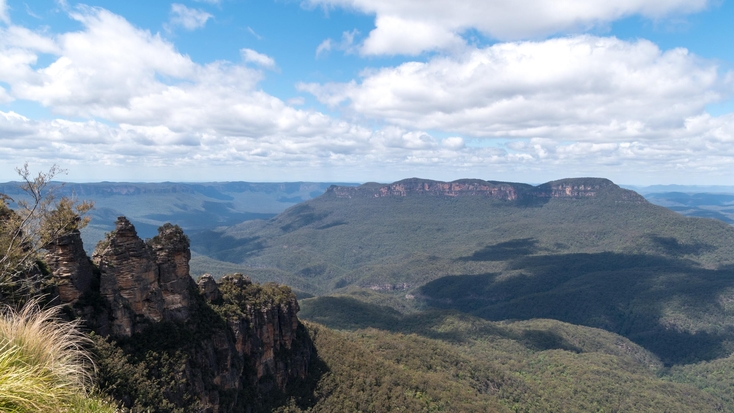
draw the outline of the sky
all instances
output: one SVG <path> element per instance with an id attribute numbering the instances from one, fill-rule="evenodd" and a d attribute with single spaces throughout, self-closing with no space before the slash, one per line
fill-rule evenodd
<path id="1" fill-rule="evenodd" d="M 414 177 L 448 181 L 463 178 L 538 183 L 569 177 L 605 177 L 621 184 L 732 185 L 734 173 L 734 43 L 734 2 L 709 0 L 215 0 L 142 1 L 0 0 L 0 182 L 18 179 L 14 169 L 27 162 L 31 170 L 42 171 L 55 164 L 69 172 L 57 179 L 79 182 L 118 181 L 289 181 L 388 182 Z"/>

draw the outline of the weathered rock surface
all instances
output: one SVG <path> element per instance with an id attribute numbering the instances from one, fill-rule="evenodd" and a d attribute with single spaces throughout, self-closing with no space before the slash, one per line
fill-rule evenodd
<path id="1" fill-rule="evenodd" d="M 57 282 L 60 300 L 73 307 L 75 313 L 85 319 L 87 325 L 103 335 L 108 335 L 117 340 L 137 340 L 160 326 L 169 325 L 183 333 L 186 343 L 173 343 L 177 350 L 187 354 L 185 365 L 180 366 L 182 389 L 185 394 L 194 394 L 202 411 L 211 413 L 258 410 L 252 405 L 267 394 L 284 393 L 294 383 L 306 378 L 314 347 L 297 317 L 299 307 L 294 295 L 288 287 L 267 284 L 259 286 L 240 274 L 228 276 L 218 283 L 209 275 L 202 277 L 197 284 L 191 279 L 189 271 L 190 252 L 188 239 L 178 226 L 167 224 L 160 228 L 158 236 L 146 242 L 139 238 L 133 225 L 124 217 L 119 217 L 113 232 L 97 246 L 92 261 L 85 255 L 78 231 L 49 244 L 47 261 Z M 135 395 L 119 395 L 121 400 L 129 403 Z M 84 301 L 81 297 L 95 297 L 101 299 Z M 174 397 L 172 403 L 184 403 Z"/>
<path id="2" fill-rule="evenodd" d="M 203 274 L 197 282 L 200 294 L 209 302 L 217 304 L 221 303 L 222 297 L 221 292 L 218 287 L 216 280 L 209 274 Z"/>
<path id="3" fill-rule="evenodd" d="M 192 282 L 189 264 L 191 257 L 189 240 L 183 232 L 180 227 L 166 224 L 159 229 L 159 234 L 151 240 L 150 245 L 155 255 L 155 260 L 158 267 L 160 289 L 163 298 L 164 320 L 175 321 L 185 321 L 189 315 L 189 307 L 191 303 L 191 290 Z"/>
<path id="4" fill-rule="evenodd" d="M 310 351 L 293 351 L 296 346 L 302 350 L 309 345 L 303 342 L 297 335 L 299 324 L 296 314 L 300 309 L 295 297 L 288 288 L 274 285 L 256 286 L 246 277 L 240 274 L 223 277 L 219 284 L 226 292 L 223 296 L 224 302 L 236 304 L 242 311 L 242 315 L 228 318 L 228 324 L 234 334 L 237 351 L 248 361 L 256 376 L 257 381 L 269 392 L 274 387 L 283 389 L 293 377 L 305 377 L 310 359 Z M 278 354 L 291 354 L 292 357 L 277 357 Z M 266 378 L 273 378 L 272 383 L 262 381 Z M 244 291 L 245 295 L 239 295 Z"/>
<path id="5" fill-rule="evenodd" d="M 93 278 L 93 266 L 85 252 L 79 230 L 75 230 L 47 245 L 46 261 L 51 269 L 58 292 L 59 300 L 64 304 L 74 304 L 84 293 L 90 289 Z"/>
<path id="6" fill-rule="evenodd" d="M 112 334 L 116 336 L 128 337 L 137 332 L 142 332 L 148 325 L 162 321 L 165 304 L 161 290 L 160 275 L 152 248 L 137 236 L 134 226 L 125 217 L 120 217 L 116 223 L 116 230 L 96 247 L 92 260 L 99 268 L 101 273 L 100 282 L 100 293 L 111 308 L 112 324 Z"/>

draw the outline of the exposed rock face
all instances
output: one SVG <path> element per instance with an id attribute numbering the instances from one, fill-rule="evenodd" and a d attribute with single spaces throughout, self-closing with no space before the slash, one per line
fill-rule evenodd
<path id="1" fill-rule="evenodd" d="M 615 192 L 623 201 L 646 202 L 643 197 L 633 192 L 622 189 L 607 179 L 595 178 L 579 178 L 554 181 L 534 187 L 526 184 L 464 179 L 451 182 L 443 182 L 412 178 L 389 184 L 368 183 L 357 187 L 332 186 L 326 191 L 327 196 L 335 196 L 339 198 L 365 198 L 400 197 L 421 195 L 428 196 L 457 197 L 475 196 L 507 201 L 538 200 L 554 198 L 584 198 L 595 197 L 602 193 Z"/>
<path id="2" fill-rule="evenodd" d="M 217 304 L 221 303 L 222 297 L 221 292 L 218 287 L 216 280 L 209 274 L 203 274 L 197 282 L 200 294 L 208 301 Z"/>
<path id="3" fill-rule="evenodd" d="M 189 268 L 190 252 L 188 239 L 178 226 L 167 224 L 160 228 L 157 236 L 146 242 L 139 238 L 133 225 L 124 217 L 119 217 L 114 231 L 98 245 L 91 261 L 85 254 L 78 231 L 59 239 L 48 247 L 47 261 L 57 282 L 60 300 L 73 306 L 74 311 L 99 333 L 118 339 L 135 339 L 148 329 L 168 323 L 196 342 L 176 343 L 176 350 L 187 354 L 184 365 L 180 366 L 183 393 L 196 395 L 201 411 L 214 413 L 258 410 L 253 408 L 264 395 L 285 392 L 294 383 L 306 377 L 314 348 L 295 314 L 300 310 L 295 296 L 288 287 L 273 284 L 257 285 L 241 274 L 226 276 L 219 284 L 209 275 L 202 276 L 197 285 L 190 277 Z M 84 304 L 78 299 L 86 294 L 100 296 L 104 304 Z M 120 394 L 119 398 L 129 404 L 134 398 L 133 394 Z M 185 400 L 173 397 L 171 403 L 185 407 Z M 94 263 L 99 268 L 97 284 Z"/>
<path id="4" fill-rule="evenodd" d="M 188 240 L 179 227 L 167 224 L 159 229 L 159 234 L 148 244 L 138 237 L 134 227 L 125 217 L 120 217 L 116 223 L 116 230 L 96 248 L 92 261 L 100 268 L 100 292 L 111 308 L 112 313 L 111 334 L 118 336 L 128 337 L 134 333 L 140 332 L 152 323 L 164 321 L 184 321 L 188 318 L 192 281 L 189 274 L 190 253 Z"/>
<path id="5" fill-rule="evenodd" d="M 499 199 L 512 200 L 518 199 L 519 194 L 532 188 L 532 186 L 528 185 L 465 179 L 452 182 L 442 182 L 413 178 L 385 185 L 370 183 L 355 187 L 348 187 L 332 186 L 326 191 L 340 198 L 373 197 L 404 197 L 410 195 L 425 195 L 455 197 L 466 196 L 482 196 Z"/>
<path id="6" fill-rule="evenodd" d="M 116 336 L 128 337 L 137 332 L 141 332 L 146 326 L 163 320 L 164 304 L 159 271 L 152 248 L 137 236 L 134 226 L 124 216 L 117 219 L 115 231 L 104 241 L 99 244 L 93 255 L 93 261 L 101 270 L 100 293 L 111 308 L 112 324 L 111 333 Z"/>
<path id="7" fill-rule="evenodd" d="M 282 389 L 295 377 L 306 377 L 311 351 L 302 351 L 310 346 L 297 336 L 299 324 L 296 314 L 300 309 L 295 297 L 288 288 L 271 285 L 262 287 L 255 285 L 246 277 L 239 274 L 223 277 L 219 285 L 225 290 L 224 298 L 225 302 L 237 304 L 243 311 L 244 315 L 228 317 L 228 325 L 234 333 L 237 352 L 248 362 L 255 374 L 256 381 L 266 391 L 270 391 L 273 387 Z M 257 297 L 260 305 L 242 300 L 241 291 L 249 292 L 244 297 Z M 272 378 L 272 382 L 262 381 L 267 378 Z M 289 353 L 290 357 L 277 357 Z M 300 351 L 293 351 L 299 346 Z"/>
<path id="8" fill-rule="evenodd" d="M 187 319 L 189 315 L 188 311 L 191 301 L 191 290 L 192 280 L 189 273 L 189 262 L 191 257 L 189 240 L 184 234 L 180 227 L 166 224 L 159 229 L 159 235 L 153 238 L 150 244 L 154 252 L 159 275 L 159 283 L 163 300 L 164 320 L 183 321 Z"/>
<path id="9" fill-rule="evenodd" d="M 200 402 L 204 412 L 229 412 L 252 411 L 251 401 L 244 400 L 243 394 L 256 389 L 259 394 L 270 394 L 287 391 L 294 382 L 306 378 L 313 351 L 313 346 L 296 316 L 299 308 L 295 297 L 288 287 L 267 284 L 262 286 L 251 282 L 248 277 L 236 273 L 217 282 L 209 275 L 202 276 L 197 283 L 202 296 L 210 302 L 209 309 L 214 309 L 226 320 L 224 328 L 213 328 L 210 336 L 198 345 L 199 350 L 191 360 L 185 370 L 192 372 L 186 379 L 201 397 Z M 221 395 L 227 393 L 229 397 L 222 399 Z"/>
<path id="10" fill-rule="evenodd" d="M 86 254 L 83 247 L 83 242 L 77 229 L 47 245 L 46 261 L 51 269 L 58 291 L 60 301 L 65 304 L 74 304 L 84 293 L 90 289 L 93 278 L 93 266 Z"/>

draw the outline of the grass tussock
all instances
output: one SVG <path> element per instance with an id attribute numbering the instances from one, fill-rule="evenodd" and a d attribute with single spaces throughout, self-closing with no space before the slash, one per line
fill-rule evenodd
<path id="1" fill-rule="evenodd" d="M 0 310 L 0 412 L 22 413 L 29 412 L 114 412 L 116 408 L 103 401 L 89 396 L 92 380 L 93 364 L 84 347 L 89 343 L 89 339 L 79 330 L 78 322 L 66 322 L 59 319 L 59 307 L 41 309 L 36 301 L 31 301 L 18 311 L 8 307 Z"/>

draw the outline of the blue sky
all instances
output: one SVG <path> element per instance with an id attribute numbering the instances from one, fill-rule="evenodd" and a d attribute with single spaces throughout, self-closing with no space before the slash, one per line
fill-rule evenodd
<path id="1" fill-rule="evenodd" d="M 315 0 L 269 1 L 210 0 L 170 2 L 130 1 L 0 1 L 0 180 L 15 179 L 13 168 L 27 161 L 34 170 L 56 164 L 70 171 L 64 179 L 75 181 L 298 181 L 391 181 L 414 176 L 443 180 L 463 178 L 532 182 L 579 176 L 602 176 L 624 184 L 730 184 L 734 168 L 734 38 L 729 26 L 734 17 L 733 3 L 701 0 L 628 0 L 617 2 L 582 0 L 452 0 Z"/>

